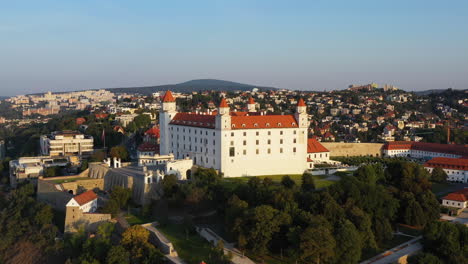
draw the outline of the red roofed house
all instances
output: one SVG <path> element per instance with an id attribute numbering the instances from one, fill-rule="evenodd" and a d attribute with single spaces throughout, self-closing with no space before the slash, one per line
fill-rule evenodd
<path id="1" fill-rule="evenodd" d="M 149 129 L 144 133 L 144 142 L 154 143 L 155 144 L 159 144 L 160 135 L 160 131 L 159 127 L 153 127 Z"/>
<path id="2" fill-rule="evenodd" d="M 314 167 L 314 163 L 328 163 L 330 160 L 330 151 L 327 149 L 315 139 L 313 138 L 309 138 L 308 140 L 307 153 L 307 157 L 308 169 L 312 169 Z"/>
<path id="3" fill-rule="evenodd" d="M 111 219 L 111 214 L 105 214 L 95 213 L 98 207 L 98 198 L 94 191 L 90 190 L 75 196 L 66 204 L 65 228 L 65 232 L 75 232 L 82 227 L 88 230 L 95 230 L 100 223 L 106 222 Z"/>
<path id="4" fill-rule="evenodd" d="M 442 205 L 448 207 L 452 207 L 459 208 L 463 209 L 467 207 L 468 195 L 468 188 L 464 188 L 464 189 L 451 193 L 446 196 L 442 198 Z"/>
<path id="5" fill-rule="evenodd" d="M 418 142 L 408 141 L 396 141 L 392 142 L 388 142 L 384 145 L 383 149 L 383 153 L 384 157 L 408 157 L 429 159 L 431 158 L 438 157 L 457 158 L 468 157 L 468 150 L 467 145 L 442 144 L 434 143 Z"/>
<path id="6" fill-rule="evenodd" d="M 232 112 L 225 98 L 223 98 L 216 113 L 211 112 L 203 113 L 177 113 L 175 100 L 163 100 L 160 116 L 160 155 L 173 154 L 175 159 L 191 158 L 196 165 L 208 168 L 213 168 L 223 173 L 225 177 L 252 176 L 286 174 L 302 174 L 307 167 L 307 129 L 309 125 L 306 106 L 303 100 L 299 100 L 295 114 L 287 115 L 271 115 L 255 112 L 255 103 L 252 98 L 247 105 L 248 112 Z"/>
<path id="7" fill-rule="evenodd" d="M 431 173 L 434 168 L 438 167 L 442 168 L 446 172 L 448 177 L 447 180 L 453 182 L 468 183 L 468 158 L 449 158 L 437 157 L 427 161 L 423 166 Z"/>

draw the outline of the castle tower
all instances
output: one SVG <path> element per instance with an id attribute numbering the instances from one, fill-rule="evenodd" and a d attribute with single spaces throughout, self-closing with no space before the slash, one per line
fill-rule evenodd
<path id="1" fill-rule="evenodd" d="M 219 106 L 218 111 L 216 118 L 216 129 L 219 130 L 224 130 L 229 129 L 231 128 L 231 124 L 230 109 L 225 98 L 222 98 L 222 99 Z"/>
<path id="2" fill-rule="evenodd" d="M 247 103 L 248 112 L 256 112 L 256 107 L 254 99 L 251 97 L 249 97 L 248 104 Z"/>
<path id="3" fill-rule="evenodd" d="M 309 127 L 308 120 L 307 111 L 307 107 L 303 99 L 301 98 L 300 98 L 297 104 L 295 116 L 297 122 L 300 128 L 307 128 Z"/>
<path id="4" fill-rule="evenodd" d="M 171 144 L 169 128 L 169 124 L 176 114 L 177 113 L 176 108 L 176 103 L 175 99 L 169 89 L 164 95 L 162 101 L 162 108 L 159 113 L 160 135 L 160 155 L 166 155 L 170 154 L 171 150 L 170 148 Z"/>

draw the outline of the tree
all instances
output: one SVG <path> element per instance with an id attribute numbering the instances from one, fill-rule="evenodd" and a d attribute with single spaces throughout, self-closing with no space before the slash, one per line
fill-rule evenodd
<path id="1" fill-rule="evenodd" d="M 128 251 L 126 251 L 124 247 L 120 245 L 116 245 L 118 246 L 112 246 L 107 255 L 106 262 L 108 264 L 126 264 L 130 262 L 130 255 Z"/>
<path id="2" fill-rule="evenodd" d="M 282 185 L 287 188 L 290 189 L 294 187 L 295 183 L 290 177 L 286 175 L 287 176 L 283 176 L 281 182 Z"/>
<path id="3" fill-rule="evenodd" d="M 335 232 L 336 248 L 336 257 L 337 263 L 350 263 L 348 264 L 358 263 L 361 256 L 362 244 L 359 233 L 355 226 L 348 220 L 343 220 L 339 222 Z"/>
<path id="4" fill-rule="evenodd" d="M 116 146 L 111 148 L 110 152 L 110 156 L 114 158 L 119 158 L 123 161 L 127 161 L 129 156 L 127 149 L 126 150 L 125 146 L 119 145 L 121 146 Z"/>
<path id="5" fill-rule="evenodd" d="M 240 223 L 236 225 L 236 232 L 241 235 L 245 236 L 247 242 L 247 246 L 251 249 L 262 254 L 267 252 L 267 246 L 275 233 L 279 231 L 281 226 L 290 223 L 291 219 L 289 215 L 279 211 L 268 205 L 262 205 L 248 210 L 243 218 L 242 218 Z"/>
<path id="6" fill-rule="evenodd" d="M 113 187 L 111 192 L 110 195 L 110 199 L 116 201 L 120 209 L 126 206 L 131 196 L 131 190 L 127 188 L 125 188 L 117 185 Z"/>
<path id="7" fill-rule="evenodd" d="M 443 262 L 437 257 L 430 253 L 422 253 L 408 257 L 408 264 L 443 264 Z"/>
<path id="8" fill-rule="evenodd" d="M 307 192 L 315 190 L 315 185 L 312 174 L 305 172 L 302 176 L 302 182 L 301 187 L 302 191 Z"/>
<path id="9" fill-rule="evenodd" d="M 175 194 L 176 194 L 178 189 L 177 180 L 178 182 L 177 176 L 173 174 L 168 174 L 170 175 L 165 175 L 161 183 L 164 193 L 164 197 L 169 198 L 170 198 Z"/>
<path id="10" fill-rule="evenodd" d="M 326 228 L 322 227 L 310 227 L 305 229 L 300 236 L 300 242 L 299 246 L 300 250 L 300 258 L 304 261 L 308 263 L 314 263 L 319 264 L 322 262 L 326 262 L 334 258 L 335 252 L 336 243 L 334 239 L 330 230 Z"/>
<path id="11" fill-rule="evenodd" d="M 102 162 L 106 157 L 106 153 L 104 151 L 100 150 L 96 151 L 91 155 L 90 160 L 92 162 Z"/>
<path id="12" fill-rule="evenodd" d="M 447 181 L 447 177 L 448 177 L 446 172 L 440 167 L 435 167 L 432 172 L 431 177 L 431 179 L 433 182 L 444 183 Z"/>

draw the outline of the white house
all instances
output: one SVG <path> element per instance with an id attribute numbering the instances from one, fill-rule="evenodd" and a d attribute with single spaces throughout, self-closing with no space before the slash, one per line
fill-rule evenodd
<path id="1" fill-rule="evenodd" d="M 80 210 L 84 213 L 91 213 L 95 212 L 98 207 L 97 206 L 97 195 L 91 190 L 90 190 L 83 193 L 72 198 L 66 205 L 66 207 L 79 207 Z"/>
<path id="2" fill-rule="evenodd" d="M 442 198 L 442 205 L 448 207 L 452 207 L 459 208 L 463 209 L 467 207 L 468 197 L 468 187 L 464 189 L 453 193 L 451 193 L 446 196 Z"/>
<path id="3" fill-rule="evenodd" d="M 42 155 L 58 156 L 77 155 L 89 155 L 93 153 L 93 137 L 76 131 L 56 131 L 49 135 L 45 135 L 41 136 L 40 141 L 40 146 Z"/>
<path id="4" fill-rule="evenodd" d="M 309 138 L 308 140 L 307 153 L 307 168 L 310 169 L 314 168 L 314 164 L 321 163 L 329 163 L 330 161 L 330 151 L 327 149 L 315 139 L 313 138 Z"/>
<path id="5" fill-rule="evenodd" d="M 396 141 L 392 142 L 388 142 L 384 145 L 383 150 L 383 157 L 408 157 L 425 159 L 429 159 L 437 157 L 454 158 L 459 158 L 468 156 L 468 148 L 464 145 L 445 144 L 431 143 L 422 142 L 406 141 Z"/>
<path id="6" fill-rule="evenodd" d="M 453 182 L 468 183 L 468 159 L 446 158 L 438 157 L 430 160 L 425 163 L 424 166 L 431 173 L 433 169 L 437 167 L 441 167 L 446 173 L 448 177 L 447 180 Z"/>
<path id="7" fill-rule="evenodd" d="M 298 102 L 295 115 L 267 115 L 261 112 L 255 112 L 255 104 L 252 98 L 247 106 L 248 112 L 231 112 L 227 101 L 223 98 L 217 111 L 204 113 L 177 113 L 175 100 L 171 92 L 167 91 L 163 98 L 162 109 L 160 113 L 160 155 L 167 155 L 173 152 L 175 159 L 191 158 L 196 165 L 209 168 L 213 168 L 223 173 L 225 177 L 251 176 L 285 174 L 301 174 L 307 167 L 307 129 L 309 124 L 305 104 L 302 99 Z"/>

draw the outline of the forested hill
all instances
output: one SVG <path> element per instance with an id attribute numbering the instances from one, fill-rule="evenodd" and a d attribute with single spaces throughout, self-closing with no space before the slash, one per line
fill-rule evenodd
<path id="1" fill-rule="evenodd" d="M 261 90 L 276 90 L 279 88 L 269 87 L 265 87 L 228 81 L 212 79 L 198 79 L 176 84 L 171 84 L 154 86 L 136 87 L 117 88 L 113 88 L 105 89 L 117 93 L 139 93 L 144 95 L 148 95 L 154 92 L 159 91 L 163 91 L 170 90 L 174 92 L 188 92 L 205 90 L 209 90 L 226 91 L 226 92 L 239 90 L 244 91 L 251 90 L 254 88 L 258 88 Z"/>

